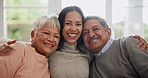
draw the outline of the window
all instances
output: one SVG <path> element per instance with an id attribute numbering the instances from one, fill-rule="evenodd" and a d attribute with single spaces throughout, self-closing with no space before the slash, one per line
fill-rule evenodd
<path id="1" fill-rule="evenodd" d="M 142 2 L 141 0 L 132 1 L 137 4 L 135 6 L 131 5 L 127 2 L 130 2 L 131 0 L 90 0 L 60 0 L 62 1 L 58 2 L 62 4 L 62 8 L 69 6 L 75 5 L 80 7 L 84 13 L 85 16 L 90 15 L 97 15 L 103 18 L 107 18 L 106 21 L 109 16 L 109 24 L 113 25 L 112 28 L 114 32 L 113 38 L 117 39 L 125 35 L 127 32 L 125 32 L 127 24 L 127 22 L 131 23 L 133 21 L 130 19 L 127 20 L 128 16 L 130 16 L 128 11 L 131 11 L 138 8 L 139 9 L 141 10 L 132 13 L 136 13 L 139 12 L 142 14 L 133 16 L 137 21 L 136 17 L 137 18 L 141 17 L 139 18 L 141 19 L 137 20 L 141 22 L 137 24 L 135 21 L 133 24 L 134 28 L 138 30 L 139 31 L 131 31 L 135 34 L 139 33 L 138 32 L 142 33 L 140 32 L 144 33 L 144 37 L 148 42 L 148 15 L 147 17 L 148 11 L 148 0 L 143 0 L 143 2 L 143 3 L 138 4 L 140 3 L 135 1 L 139 1 Z M 48 1 L 50 0 L 32 0 L 28 2 L 29 1 L 23 0 L 4 0 L 6 4 L 5 3 L 4 9 L 5 9 L 7 14 L 6 15 L 7 21 L 6 21 L 8 28 L 8 37 L 14 39 L 26 41 L 29 41 L 30 39 L 30 31 L 34 21 L 37 17 L 41 15 L 48 14 Z M 105 1 L 112 1 L 112 3 L 109 3 Z M 58 7 L 54 7 L 55 10 Z M 131 32 L 130 29 L 128 32 Z M 109 14 L 110 12 L 111 10 L 111 14 Z M 113 5 L 112 6 L 112 7 L 109 6 Z M 143 36 L 142 34 L 141 36 Z M 109 4 L 111 5 L 108 5 Z M 132 10 L 129 10 L 130 9 Z M 142 30 L 139 30 L 140 29 Z"/>
<path id="2" fill-rule="evenodd" d="M 75 5 L 80 7 L 82 10 L 85 16 L 90 15 L 99 15 L 101 17 L 105 18 L 105 1 L 107 0 L 92 0 L 94 1 L 90 0 L 62 0 L 62 8 L 63 8 L 67 6 Z"/>
<path id="3" fill-rule="evenodd" d="M 6 9 L 6 13 L 7 13 L 5 18 L 8 20 L 6 21 L 8 28 L 7 26 L 8 36 L 9 38 L 14 39 L 25 41 L 30 41 L 30 33 L 31 27 L 33 24 L 36 18 L 40 16 L 41 15 L 49 14 L 48 13 L 48 0 L 33 0 L 29 1 L 25 0 L 5 0 L 6 2 L 4 3 L 6 3 L 4 7 L 5 11 Z"/>
<path id="4" fill-rule="evenodd" d="M 147 16 L 148 12 L 148 0 L 143 0 L 143 15 L 144 27 L 144 37 L 146 40 L 147 42 L 148 40 L 148 14 Z"/>
<path id="5" fill-rule="evenodd" d="M 114 31 L 115 39 L 117 39 L 123 36 L 124 34 L 124 24 L 125 16 L 126 8 L 128 5 L 128 0 L 111 0 L 113 1 L 112 4 L 113 8 L 112 6 L 112 13 L 113 11 L 112 16 L 112 20 Z"/>
<path id="6" fill-rule="evenodd" d="M 148 16 L 147 17 L 148 9 L 148 2 L 147 0 L 143 0 L 143 2 L 140 0 L 133 1 L 131 0 L 112 0 L 113 2 L 113 14 L 112 19 L 113 19 L 112 23 L 113 21 L 113 26 L 115 34 L 115 38 L 117 39 L 123 36 L 126 36 L 126 33 L 129 33 L 130 36 L 130 33 L 133 35 L 140 33 L 141 33 L 145 34 L 140 36 L 144 37 L 148 42 Z"/>

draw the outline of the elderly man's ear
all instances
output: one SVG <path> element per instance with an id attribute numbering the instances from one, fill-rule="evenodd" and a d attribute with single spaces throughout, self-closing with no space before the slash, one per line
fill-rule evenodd
<path id="1" fill-rule="evenodd" d="M 112 33 L 112 32 L 110 28 L 107 28 L 106 30 L 108 33 L 110 37 Z"/>

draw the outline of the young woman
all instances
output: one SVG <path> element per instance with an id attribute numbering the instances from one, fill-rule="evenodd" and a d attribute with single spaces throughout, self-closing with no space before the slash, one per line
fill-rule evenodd
<path id="1" fill-rule="evenodd" d="M 70 7 L 66 7 L 60 12 L 59 17 L 59 21 L 61 25 L 61 30 L 60 35 L 61 37 L 59 45 L 57 52 L 52 55 L 49 59 L 49 61 L 51 76 L 53 78 L 88 78 L 89 76 L 89 59 L 88 55 L 84 52 L 83 52 L 79 49 L 81 48 L 83 43 L 82 38 L 83 23 L 84 17 L 83 13 L 79 7 L 75 6 L 68 6 Z"/>

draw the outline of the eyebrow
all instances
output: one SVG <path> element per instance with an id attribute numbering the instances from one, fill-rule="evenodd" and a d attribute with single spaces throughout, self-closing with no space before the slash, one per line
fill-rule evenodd
<path id="1" fill-rule="evenodd" d="M 76 21 L 76 23 L 82 23 L 82 21 Z"/>
<path id="2" fill-rule="evenodd" d="M 66 20 L 64 21 L 71 22 L 70 20 Z"/>
<path id="3" fill-rule="evenodd" d="M 44 32 L 47 32 L 52 33 L 50 30 L 44 30 Z M 54 34 L 56 34 L 60 35 L 61 34 L 57 32 Z M 53 30 L 54 30 L 54 29 L 53 28 Z"/>
<path id="4" fill-rule="evenodd" d="M 98 28 L 100 26 L 97 25 L 95 25 L 90 28 L 92 30 L 94 28 Z M 87 30 L 84 26 L 83 32 L 88 30 L 88 28 Z"/>
<path id="5" fill-rule="evenodd" d="M 60 35 L 60 33 L 55 33 L 56 35 Z"/>
<path id="6" fill-rule="evenodd" d="M 80 21 L 76 21 L 76 23 L 80 23 L 78 22 L 82 23 L 81 19 Z M 69 22 L 73 22 L 67 19 L 67 20 L 64 21 L 67 22 L 65 21 Z"/>
<path id="7" fill-rule="evenodd" d="M 92 25 L 92 28 L 99 27 L 98 25 L 94 25 L 93 27 Z"/>
<path id="8" fill-rule="evenodd" d="M 98 25 L 95 25 L 90 28 L 100 27 Z M 86 30 L 85 26 L 84 29 L 85 30 Z"/>

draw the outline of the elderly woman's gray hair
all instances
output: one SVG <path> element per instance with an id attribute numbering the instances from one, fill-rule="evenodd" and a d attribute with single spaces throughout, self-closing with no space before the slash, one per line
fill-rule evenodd
<path id="1" fill-rule="evenodd" d="M 59 30 L 59 32 L 61 28 L 59 27 L 61 27 L 58 19 L 57 15 L 52 15 L 54 14 L 47 16 L 48 15 L 41 16 L 35 20 L 34 24 L 32 28 L 32 30 L 37 31 L 43 27 L 46 22 L 51 22 L 52 24 L 52 26 L 57 26 Z"/>

